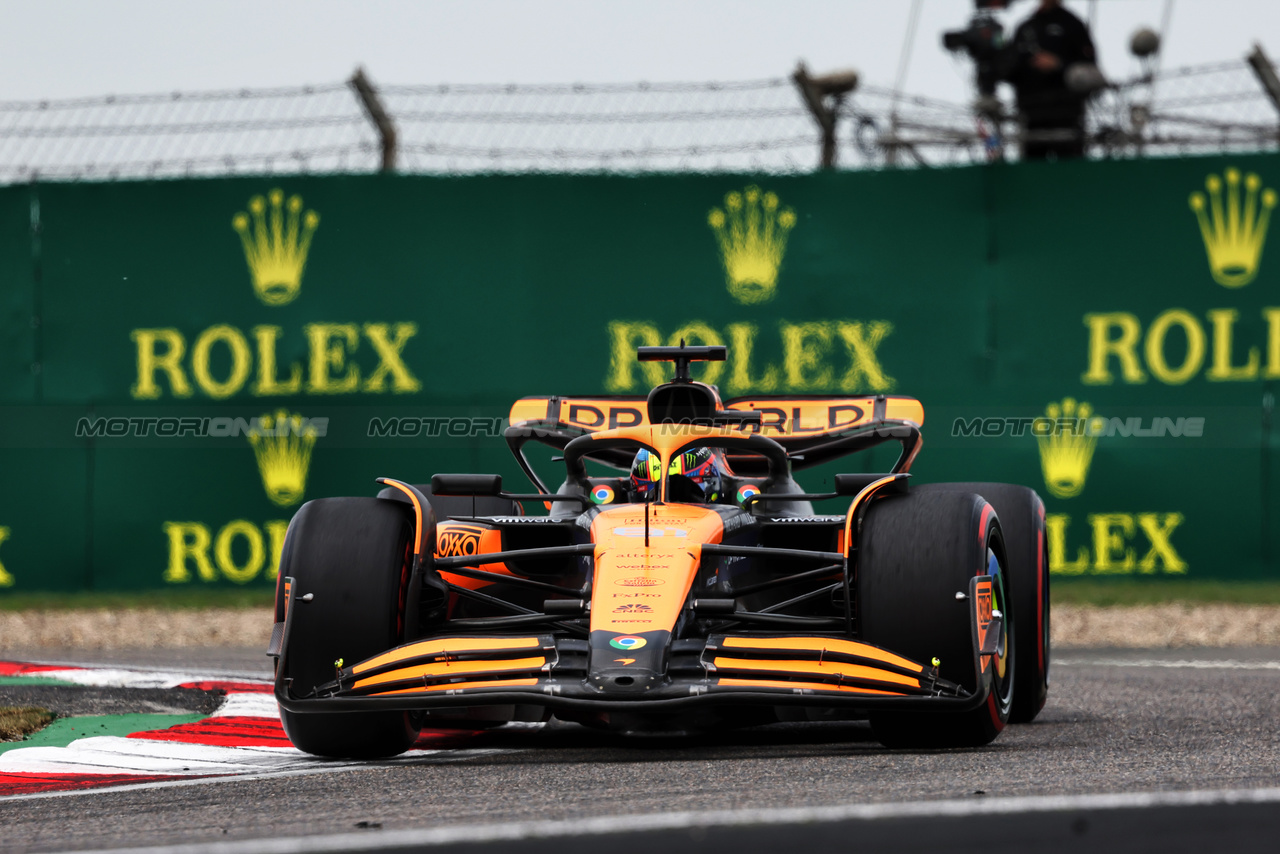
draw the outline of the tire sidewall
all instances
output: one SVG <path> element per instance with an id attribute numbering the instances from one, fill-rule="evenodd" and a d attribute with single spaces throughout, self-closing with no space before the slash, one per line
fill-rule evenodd
<path id="1" fill-rule="evenodd" d="M 976 671 L 971 602 L 968 595 L 973 577 L 989 574 L 988 555 L 997 561 L 996 575 L 1003 575 L 1007 563 L 999 520 L 993 508 L 979 494 L 954 492 L 915 493 L 873 500 L 863 520 L 858 547 L 858 621 L 863 640 L 922 663 L 939 658 L 940 676 L 973 692 L 984 691 L 990 679 L 992 690 L 981 705 L 966 712 L 876 712 L 870 717 L 877 737 L 890 746 L 972 746 L 989 743 L 1004 727 L 1015 691 L 1017 642 L 1009 642 L 1008 679 L 998 679 L 995 673 Z M 1006 613 L 1011 641 L 1016 635 L 1016 608 L 1005 594 L 999 604 Z"/>
<path id="2" fill-rule="evenodd" d="M 405 557 L 412 527 L 405 504 L 374 498 L 330 498 L 304 503 L 290 524 L 282 554 L 280 574 L 294 579 L 290 634 L 280 665 L 294 695 L 304 697 L 318 685 L 333 680 L 338 660 L 348 666 L 398 645 L 402 640 L 405 594 L 409 580 Z M 281 709 L 282 723 L 292 742 L 302 750 L 322 756 L 367 758 L 393 755 L 409 748 L 418 733 L 408 712 L 292 713 Z M 298 600 L 311 593 L 312 601 Z"/>
<path id="3" fill-rule="evenodd" d="M 924 484 L 913 489 L 918 493 L 968 492 L 980 495 L 993 505 L 1000 521 L 1008 559 L 1005 565 L 1009 576 L 1009 594 L 1020 623 L 1016 638 L 1018 664 L 1015 671 L 1015 698 L 1010 720 L 1015 723 L 1029 722 L 1037 716 L 1047 702 L 1051 657 L 1050 628 L 1051 615 L 1049 566 L 1044 502 L 1033 489 L 1013 484 L 978 482 Z"/>

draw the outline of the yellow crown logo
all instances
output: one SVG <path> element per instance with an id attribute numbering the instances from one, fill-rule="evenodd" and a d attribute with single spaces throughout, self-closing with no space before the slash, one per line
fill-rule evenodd
<path id="1" fill-rule="evenodd" d="M 251 428 L 248 437 L 253 448 L 266 493 L 272 502 L 283 507 L 294 505 L 303 497 L 312 450 L 316 441 L 316 431 L 302 416 L 281 410 L 261 416 Z"/>
<path id="2" fill-rule="evenodd" d="M 715 208 L 710 211 L 708 221 L 718 240 L 730 294 L 740 303 L 749 305 L 767 302 L 774 297 L 779 267 L 785 251 L 788 235 L 796 223 L 796 215 L 790 208 L 780 209 L 777 195 L 772 192 L 764 193 L 754 184 L 741 192 L 730 192 L 725 197 L 724 209 Z"/>
<path id="3" fill-rule="evenodd" d="M 1191 193 L 1189 203 L 1198 220 L 1213 277 L 1221 285 L 1231 288 L 1244 287 L 1255 278 L 1263 250 L 1271 212 L 1277 205 L 1277 192 L 1271 188 L 1262 189 L 1262 179 L 1254 172 L 1244 178 L 1245 191 L 1243 201 L 1240 194 L 1241 175 L 1238 169 L 1228 168 L 1224 173 L 1226 188 L 1225 211 L 1223 197 L 1223 178 L 1211 173 L 1204 182 L 1209 195 L 1198 191 Z"/>
<path id="4" fill-rule="evenodd" d="M 1051 494 L 1059 498 L 1070 498 L 1080 494 L 1083 489 L 1096 444 L 1096 431 L 1091 405 L 1066 397 L 1060 403 L 1052 402 L 1046 406 L 1047 429 L 1033 429 L 1037 438 L 1045 484 Z"/>
<path id="5" fill-rule="evenodd" d="M 316 211 L 310 210 L 303 214 L 303 199 L 295 194 L 287 200 L 287 213 L 284 192 L 279 189 L 272 189 L 265 200 L 262 196 L 253 196 L 249 202 L 249 213 L 241 212 L 233 216 L 232 225 L 241 238 L 254 289 L 260 299 L 267 305 L 277 306 L 289 303 L 298 295 L 311 241 L 320 219 Z"/>

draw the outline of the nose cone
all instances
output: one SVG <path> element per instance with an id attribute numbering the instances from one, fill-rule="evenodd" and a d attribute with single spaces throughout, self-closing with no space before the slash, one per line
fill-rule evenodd
<path id="1" fill-rule="evenodd" d="M 641 694 L 660 685 L 664 679 L 669 632 L 657 631 L 630 635 L 601 631 L 591 633 L 590 643 L 591 647 L 586 682 L 589 687 L 604 694 L 630 695 Z"/>
<path id="2" fill-rule="evenodd" d="M 615 667 L 603 670 L 592 671 L 588 678 L 588 683 L 595 689 L 608 694 L 635 694 L 647 692 L 662 682 L 662 674 L 651 669 L 635 666 L 619 668 Z"/>

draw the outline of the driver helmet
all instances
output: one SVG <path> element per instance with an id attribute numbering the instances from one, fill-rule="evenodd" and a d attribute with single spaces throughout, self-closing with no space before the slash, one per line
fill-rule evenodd
<path id="1" fill-rule="evenodd" d="M 717 501 L 721 490 L 721 472 L 711 448 L 698 447 L 683 451 L 672 458 L 668 468 L 668 475 L 682 475 L 702 489 L 705 502 Z M 661 462 L 658 455 L 642 448 L 635 457 L 631 471 L 631 481 L 636 494 L 647 499 L 661 476 Z"/>

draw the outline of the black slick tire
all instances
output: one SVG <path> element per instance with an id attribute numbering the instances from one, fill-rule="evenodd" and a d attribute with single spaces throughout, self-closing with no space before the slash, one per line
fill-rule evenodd
<path id="1" fill-rule="evenodd" d="M 412 523 L 405 504 L 374 498 L 325 498 L 304 503 L 291 522 L 282 552 L 280 575 L 294 578 L 291 634 L 281 663 L 294 695 L 304 697 L 317 686 L 334 680 L 337 659 L 350 665 L 398 645 L 402 640 L 404 604 L 410 566 L 408 562 Z M 296 747 L 314 755 L 337 758 L 381 758 L 400 754 L 412 745 L 418 733 L 407 711 L 294 713 L 281 709 L 283 729 Z M 300 602 L 296 597 L 312 594 L 312 601 Z"/>
<path id="2" fill-rule="evenodd" d="M 940 676 L 971 691 L 977 691 L 970 610 L 973 604 L 955 594 L 968 592 L 972 577 L 988 574 L 996 575 L 996 607 L 1004 612 L 1008 633 L 1016 637 L 1015 614 L 1001 593 L 1004 550 L 999 521 L 988 503 L 976 494 L 913 492 L 905 496 L 875 499 L 864 517 L 859 543 L 857 579 L 858 622 L 863 640 L 927 665 L 935 658 L 940 659 Z M 1012 702 L 1013 647 L 1009 644 L 992 666 L 994 686 L 981 706 L 965 711 L 879 711 L 869 716 L 874 735 L 886 746 L 897 748 L 941 748 L 981 746 L 994 740 L 1005 727 Z"/>
<path id="3" fill-rule="evenodd" d="M 1050 585 L 1044 503 L 1033 489 L 1013 484 L 974 482 L 930 484 L 914 488 L 918 492 L 966 492 L 979 494 L 993 506 L 1000 520 L 1007 555 L 1011 597 L 1020 621 L 1016 652 L 1015 693 L 1010 723 L 1025 723 L 1034 720 L 1046 703 L 1049 684 L 1050 652 Z"/>

